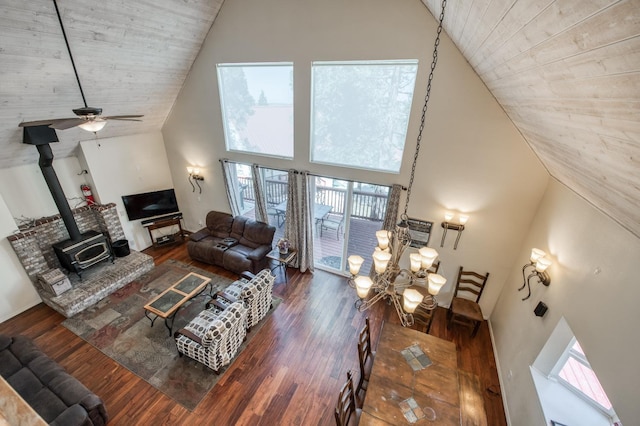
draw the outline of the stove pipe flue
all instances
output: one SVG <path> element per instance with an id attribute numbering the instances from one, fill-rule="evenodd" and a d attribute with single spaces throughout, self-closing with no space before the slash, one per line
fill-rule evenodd
<path id="1" fill-rule="evenodd" d="M 57 142 L 58 140 L 55 130 L 44 125 L 40 126 L 25 127 L 23 143 L 28 144 L 35 145 L 40 155 L 39 161 L 39 165 L 52 196 L 71 239 L 72 240 L 81 240 L 81 235 L 57 176 L 52 164 L 54 156 L 51 148 L 48 142 Z"/>

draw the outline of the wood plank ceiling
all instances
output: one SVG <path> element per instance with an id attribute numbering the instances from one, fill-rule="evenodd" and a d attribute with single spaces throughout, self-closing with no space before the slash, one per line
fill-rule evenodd
<path id="1" fill-rule="evenodd" d="M 640 238 L 640 118 L 640 0 L 448 0 L 444 27 L 552 175 Z M 58 0 L 61 13 L 89 106 L 102 107 L 104 115 L 145 114 L 142 123 L 110 122 L 100 133 L 101 138 L 160 130 L 223 0 L 156 0 L 85 2 L 78 0 Z M 0 0 L 0 165 L 0 169 L 37 161 L 34 148 L 23 145 L 18 122 L 72 116 L 71 109 L 83 106 L 51 0 Z M 92 134 L 79 129 L 57 132 L 62 142 L 53 146 L 57 156 L 72 155 L 79 141 L 93 138 Z M 439 17 L 441 6 L 440 0 L 422 0 L 431 13 Z M 426 40 L 425 49 L 431 49 L 431 40 Z"/>
<path id="2" fill-rule="evenodd" d="M 98 135 L 102 138 L 134 134 L 160 130 L 175 100 L 209 30 L 222 4 L 222 0 L 185 0 L 178 2 L 171 0 L 117 0 L 101 1 L 59 0 L 58 5 L 88 106 L 103 108 L 103 115 L 144 114 L 143 122 L 110 121 Z M 37 161 L 37 152 L 33 147 L 22 144 L 22 129 L 18 128 L 19 122 L 55 118 L 75 117 L 72 110 L 84 106 L 52 0 L 0 0 L 0 125 L 0 169 Z M 93 139 L 94 135 L 78 128 L 57 132 L 61 143 L 51 144 L 57 158 L 73 155 L 79 141 Z"/>
<path id="3" fill-rule="evenodd" d="M 444 29 L 493 94 L 552 176 L 567 186 L 636 235 L 640 236 L 640 75 L 640 1 L 590 0 L 457 0 L 447 2 Z M 422 0 L 435 17 L 440 15 L 441 3 L 437 0 Z"/>

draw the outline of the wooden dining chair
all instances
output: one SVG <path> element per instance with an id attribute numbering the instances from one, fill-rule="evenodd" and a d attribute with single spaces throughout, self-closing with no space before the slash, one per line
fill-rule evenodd
<path id="1" fill-rule="evenodd" d="M 420 303 L 416 308 L 413 314 L 414 321 L 416 324 L 420 324 L 425 327 L 424 332 L 429 335 L 430 328 L 433 320 L 433 316 L 435 312 L 435 308 L 433 309 L 428 309 L 424 303 Z"/>
<path id="2" fill-rule="evenodd" d="M 365 325 L 359 334 L 358 343 L 358 351 L 360 370 L 360 376 L 356 390 L 356 396 L 360 396 L 361 391 L 366 391 L 370 376 L 374 357 L 374 352 L 372 351 L 369 319 L 368 316 L 365 320 Z M 362 401 L 365 399 L 363 394 Z"/>
<path id="3" fill-rule="evenodd" d="M 355 395 L 353 385 L 352 371 L 351 373 L 350 369 L 347 373 L 347 380 L 341 389 L 338 399 L 335 411 L 335 417 L 337 426 L 356 425 L 359 423 L 360 411 L 356 405 Z"/>
<path id="4" fill-rule="evenodd" d="M 473 327 L 471 337 L 475 336 L 484 318 L 482 312 L 479 302 L 481 296 L 489 276 L 489 273 L 483 274 L 471 271 L 465 271 L 462 266 L 460 267 L 453 298 L 449 309 L 447 313 L 448 321 L 447 327 L 450 328 L 452 323 L 456 323 Z"/>

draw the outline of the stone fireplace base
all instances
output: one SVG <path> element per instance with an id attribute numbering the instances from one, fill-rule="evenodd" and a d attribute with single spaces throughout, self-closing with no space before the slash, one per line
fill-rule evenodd
<path id="1" fill-rule="evenodd" d="M 66 317 L 70 317 L 98 302 L 102 299 L 153 268 L 154 264 L 152 257 L 132 250 L 128 256 L 116 257 L 114 263 L 103 261 L 83 271 L 81 281 L 76 273 L 68 273 L 72 288 L 57 296 L 44 289 L 38 283 L 38 276 L 51 270 L 64 269 L 53 249 L 54 244 L 70 238 L 60 214 L 39 219 L 30 226 L 23 228 L 18 233 L 7 237 L 40 296 L 45 303 Z M 93 230 L 105 234 L 112 243 L 125 238 L 115 205 L 111 203 L 104 205 L 95 204 L 74 209 L 72 213 L 80 231 L 84 233 Z"/>
<path id="2" fill-rule="evenodd" d="M 153 258 L 145 254 L 132 250 L 128 256 L 115 259 L 113 265 L 110 261 L 103 262 L 83 272 L 82 280 L 75 274 L 68 274 L 73 288 L 57 296 L 39 289 L 39 293 L 45 304 L 68 318 L 92 306 L 107 296 L 121 288 L 141 275 L 153 269 L 154 265 Z"/>

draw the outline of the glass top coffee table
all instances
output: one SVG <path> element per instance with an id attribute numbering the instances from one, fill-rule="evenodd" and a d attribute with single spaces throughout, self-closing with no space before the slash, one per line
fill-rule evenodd
<path id="1" fill-rule="evenodd" d="M 211 291 L 211 279 L 196 273 L 191 272 L 182 278 L 167 289 L 157 296 L 144 306 L 145 315 L 151 322 L 151 327 L 158 317 L 163 318 L 171 336 L 172 333 L 173 322 L 178 311 L 185 303 L 198 295 L 209 285 Z M 149 316 L 151 314 L 156 315 L 153 318 Z"/>

